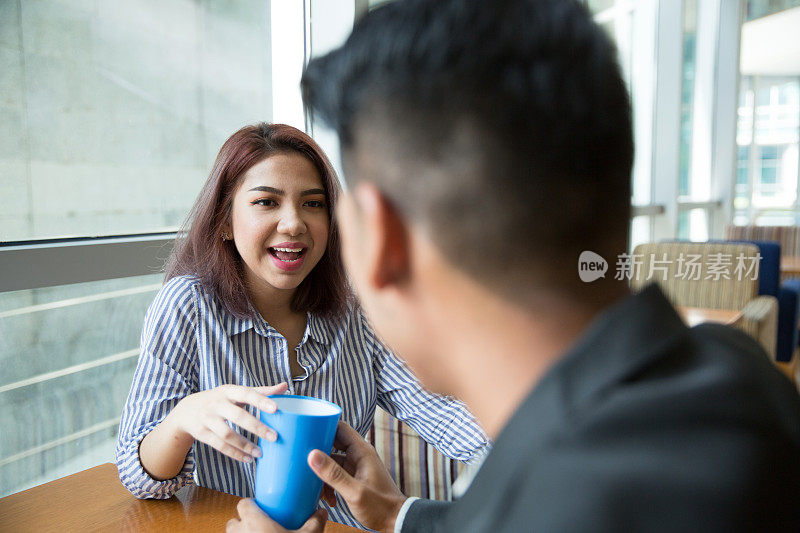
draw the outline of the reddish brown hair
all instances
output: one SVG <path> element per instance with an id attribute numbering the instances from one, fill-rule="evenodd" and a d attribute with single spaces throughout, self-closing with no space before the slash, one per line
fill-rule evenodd
<path id="1" fill-rule="evenodd" d="M 291 303 L 293 311 L 310 312 L 325 316 L 332 316 L 342 311 L 350 298 L 350 294 L 342 264 L 338 229 L 333 214 L 341 189 L 333 168 L 325 154 L 312 138 L 296 128 L 282 124 L 259 123 L 239 130 L 224 143 L 217 157 L 212 170 L 193 207 L 176 241 L 174 250 L 167 264 L 165 281 L 182 274 L 196 277 L 206 290 L 213 291 L 229 311 L 238 316 L 247 316 L 251 314 L 242 260 L 232 240 L 222 241 L 223 226 L 230 223 L 233 197 L 247 171 L 254 165 L 275 154 L 291 152 L 299 153 L 311 161 L 319 173 L 325 190 L 330 223 L 326 250 L 319 262 L 298 287 Z"/>

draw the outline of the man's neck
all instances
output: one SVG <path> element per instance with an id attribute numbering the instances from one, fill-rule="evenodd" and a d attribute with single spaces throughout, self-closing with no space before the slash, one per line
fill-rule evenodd
<path id="1" fill-rule="evenodd" d="M 565 354 L 602 310 L 626 293 L 602 296 L 591 303 L 557 294 L 544 292 L 533 296 L 524 308 L 464 279 L 460 280 L 451 272 L 449 285 L 439 285 L 447 289 L 431 290 L 427 316 L 435 318 L 428 325 L 426 337 L 439 354 L 445 354 L 439 361 L 442 365 L 435 375 L 435 389 L 454 395 L 465 402 L 490 436 L 495 439 L 522 402 L 553 365 Z M 447 302 L 446 309 L 442 309 L 442 302 Z"/>
<path id="2" fill-rule="evenodd" d="M 492 325 L 484 335 L 477 335 L 459 349 L 468 354 L 472 364 L 471 372 L 462 372 L 459 378 L 460 397 L 471 407 L 489 435 L 493 438 L 497 437 L 522 402 L 556 362 L 565 354 L 594 318 L 596 311 L 589 309 L 558 310 L 551 307 L 547 315 L 534 316 L 508 309 L 494 320 L 483 322 Z"/>

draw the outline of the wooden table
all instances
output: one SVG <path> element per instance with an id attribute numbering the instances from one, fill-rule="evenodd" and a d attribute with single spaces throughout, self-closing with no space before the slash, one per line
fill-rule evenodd
<path id="1" fill-rule="evenodd" d="M 689 307 L 678 307 L 677 309 L 684 322 L 691 327 L 706 322 L 712 322 L 726 324 L 733 324 L 742 316 L 742 312 L 734 310 L 713 309 Z"/>
<path id="2" fill-rule="evenodd" d="M 228 520 L 237 516 L 236 505 L 241 498 L 214 490 L 193 485 L 184 488 L 169 500 L 137 500 L 119 482 L 116 465 L 107 463 L 100 466 L 0 499 L 0 532 L 15 532 L 130 531 L 152 531 L 187 532 L 224 531 Z M 352 533 L 362 531 L 329 521 L 324 533 Z"/>
<path id="3" fill-rule="evenodd" d="M 794 256 L 783 256 L 780 260 L 780 267 L 781 275 L 786 276 L 800 276 L 800 257 Z"/>

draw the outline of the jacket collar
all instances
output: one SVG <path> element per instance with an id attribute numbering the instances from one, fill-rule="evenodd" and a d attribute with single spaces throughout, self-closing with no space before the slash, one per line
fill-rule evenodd
<path id="1" fill-rule="evenodd" d="M 688 338 L 689 330 L 657 285 L 652 284 L 637 294 L 628 296 L 599 315 L 565 354 L 534 387 L 498 436 L 495 449 L 505 455 L 513 453 L 529 453 L 532 438 L 546 438 L 576 416 L 599 395 L 665 356 L 678 343 Z"/>

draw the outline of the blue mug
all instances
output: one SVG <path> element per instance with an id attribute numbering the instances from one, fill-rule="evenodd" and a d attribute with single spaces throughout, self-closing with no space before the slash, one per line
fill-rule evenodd
<path id="1" fill-rule="evenodd" d="M 307 457 L 312 450 L 318 449 L 329 453 L 332 448 L 341 411 L 340 407 L 330 402 L 312 397 L 289 395 L 272 395 L 271 399 L 277 403 L 277 411 L 273 413 L 260 412 L 260 420 L 278 433 L 275 443 L 259 437 L 259 443 L 262 453 L 256 464 L 255 499 L 260 508 L 283 527 L 292 530 L 300 528 L 315 511 L 320 497 L 323 483 L 308 466 Z"/>

